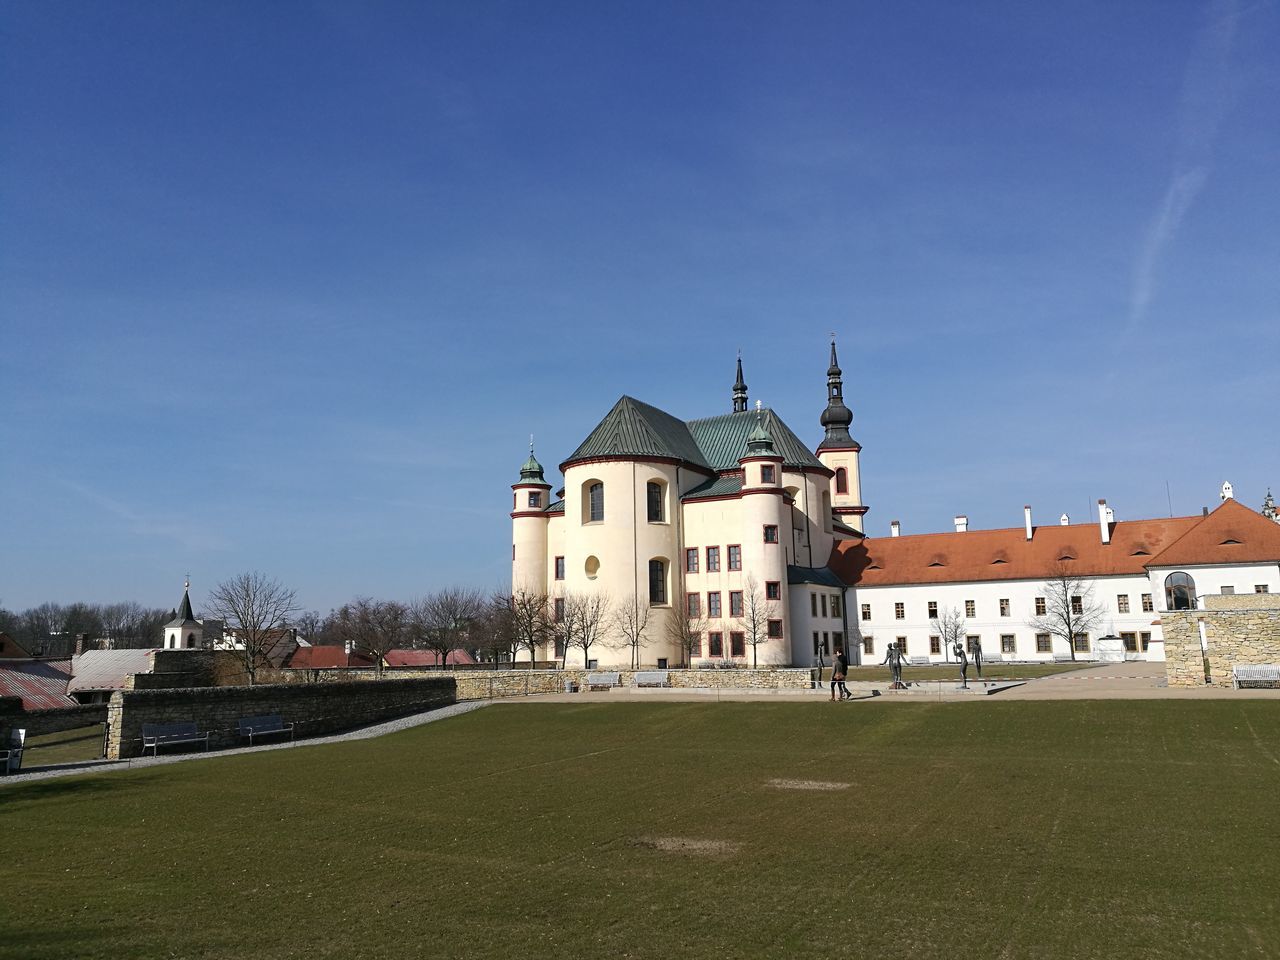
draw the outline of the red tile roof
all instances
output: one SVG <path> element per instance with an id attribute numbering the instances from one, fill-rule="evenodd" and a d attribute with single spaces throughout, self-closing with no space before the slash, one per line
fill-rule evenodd
<path id="1" fill-rule="evenodd" d="M 1280 561 L 1280 525 L 1233 499 L 1228 500 L 1149 561 L 1148 566 L 1192 566 L 1205 564 L 1268 563 Z"/>
<path id="2" fill-rule="evenodd" d="M 385 655 L 384 660 L 388 667 L 433 667 L 439 665 L 439 657 L 435 652 L 423 650 L 392 650 Z M 448 665 L 472 665 L 476 663 L 475 658 L 465 651 L 456 650 L 450 652 L 447 661 Z"/>
<path id="3" fill-rule="evenodd" d="M 366 668 L 374 665 L 368 658 L 355 654 L 347 654 L 343 646 L 321 646 L 297 647 L 286 666 L 291 669 L 319 669 Z"/>
<path id="4" fill-rule="evenodd" d="M 829 565 L 846 583 L 866 586 L 1036 579 L 1052 577 L 1060 562 L 1086 576 L 1143 575 L 1153 559 L 1203 520 L 1198 517 L 1115 522 L 1112 526 L 1111 544 L 1103 544 L 1098 523 L 1034 527 L 1032 540 L 1026 540 L 1024 527 L 837 541 Z"/>
<path id="5" fill-rule="evenodd" d="M 24 710 L 55 709 L 76 706 L 77 702 L 66 694 L 71 670 L 71 660 L 10 660 L 0 664 L 0 696 L 21 697 Z"/>

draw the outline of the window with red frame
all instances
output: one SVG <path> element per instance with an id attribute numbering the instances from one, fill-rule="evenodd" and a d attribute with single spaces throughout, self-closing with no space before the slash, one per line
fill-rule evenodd
<path id="1" fill-rule="evenodd" d="M 746 651 L 745 634 L 742 632 L 735 631 L 730 633 L 730 655 L 733 657 L 745 657 Z"/>
<path id="2" fill-rule="evenodd" d="M 719 572 L 720 568 L 720 549 L 717 545 L 713 547 L 708 547 L 706 551 L 707 572 Z"/>
<path id="3" fill-rule="evenodd" d="M 767 581 L 765 585 L 766 600 L 780 600 L 780 581 Z"/>
<path id="4" fill-rule="evenodd" d="M 763 542 L 770 544 L 778 544 L 778 526 L 769 524 L 763 526 Z"/>
<path id="5" fill-rule="evenodd" d="M 723 656 L 723 636 L 721 632 L 708 632 L 709 657 L 717 658 Z"/>
<path id="6" fill-rule="evenodd" d="M 686 613 L 688 617 L 695 618 L 700 616 L 701 610 L 700 595 L 697 593 L 686 593 Z"/>
<path id="7" fill-rule="evenodd" d="M 783 621 L 780 619 L 771 619 L 767 621 L 767 636 L 772 639 L 782 638 L 783 634 Z"/>
<path id="8" fill-rule="evenodd" d="M 741 617 L 743 614 L 743 591 L 731 591 L 729 595 L 730 603 L 730 616 L 735 617 Z"/>
<path id="9" fill-rule="evenodd" d="M 727 549 L 728 551 L 728 569 L 731 571 L 740 571 L 742 567 L 741 564 L 741 549 L 740 545 L 729 545 Z"/>
<path id="10" fill-rule="evenodd" d="M 697 573 L 699 569 L 699 552 L 697 548 L 688 548 L 686 551 L 686 573 Z"/>

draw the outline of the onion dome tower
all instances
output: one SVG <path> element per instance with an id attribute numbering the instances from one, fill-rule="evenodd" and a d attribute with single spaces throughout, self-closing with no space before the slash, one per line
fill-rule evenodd
<path id="1" fill-rule="evenodd" d="M 550 515 L 546 512 L 549 505 L 551 485 L 546 482 L 542 465 L 536 460 L 531 436 L 528 460 L 520 467 L 520 480 L 513 485 L 513 509 L 510 515 L 513 523 L 512 578 L 512 593 L 544 594 L 547 589 L 547 546 Z"/>
<path id="2" fill-rule="evenodd" d="M 819 420 L 826 433 L 816 452 L 817 457 L 834 475 L 831 481 L 831 498 L 833 519 L 861 533 L 863 529 L 863 517 L 868 509 L 861 500 L 859 455 L 862 447 L 848 432 L 854 416 L 843 400 L 842 371 L 838 363 L 835 336 L 831 338 L 830 361 L 827 373 L 827 404 Z"/>

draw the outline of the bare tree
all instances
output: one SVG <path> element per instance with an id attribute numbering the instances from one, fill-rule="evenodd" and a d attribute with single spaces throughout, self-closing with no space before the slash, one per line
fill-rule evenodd
<path id="1" fill-rule="evenodd" d="M 753 668 L 758 666 L 758 646 L 769 641 L 768 630 L 769 621 L 778 618 L 777 601 L 768 600 L 764 590 L 752 575 L 748 577 L 744 584 L 743 597 L 743 613 L 737 620 L 743 627 L 746 640 L 753 650 Z"/>
<path id="2" fill-rule="evenodd" d="M 702 637 L 707 628 L 708 622 L 703 614 L 689 615 L 686 609 L 676 614 L 675 610 L 667 620 L 665 634 L 669 642 L 680 650 L 683 665 L 687 667 L 692 666 L 693 653 L 695 649 L 701 650 Z"/>
<path id="3" fill-rule="evenodd" d="M 605 592 L 586 594 L 566 594 L 564 620 L 560 626 L 566 653 L 570 648 L 583 650 L 584 667 L 590 665 L 590 649 L 601 640 L 601 635 L 607 628 L 611 603 Z"/>
<path id="4" fill-rule="evenodd" d="M 960 610 L 954 607 L 941 607 L 938 615 L 931 620 L 934 631 L 939 638 L 945 658 L 949 661 L 949 656 L 955 645 L 963 641 L 966 635 L 967 629 L 966 621 Z"/>
<path id="5" fill-rule="evenodd" d="M 206 606 L 212 617 L 224 621 L 229 629 L 234 630 L 238 641 L 233 649 L 242 663 L 251 685 L 255 683 L 257 669 L 269 665 L 268 654 L 277 643 L 291 616 L 297 608 L 295 591 L 260 573 L 254 572 L 239 575 L 220 583 L 210 592 Z"/>
<path id="6" fill-rule="evenodd" d="M 485 607 L 485 596 L 479 589 L 454 586 L 441 589 L 423 598 L 413 605 L 413 619 L 416 636 L 416 645 L 437 653 L 441 669 L 446 666 L 449 653 L 462 647 L 469 633 L 481 617 Z"/>
<path id="7" fill-rule="evenodd" d="M 320 632 L 323 622 L 319 611 L 301 611 L 293 620 L 292 624 L 303 638 L 313 643 Z"/>
<path id="8" fill-rule="evenodd" d="M 525 649 L 529 654 L 531 671 L 538 658 L 537 654 L 554 635 L 553 627 L 548 614 L 549 598 L 544 594 L 521 590 L 506 598 L 510 612 L 511 639 L 514 653 Z"/>
<path id="9" fill-rule="evenodd" d="M 1075 658 L 1075 638 L 1097 629 L 1106 615 L 1105 607 L 1095 599 L 1093 582 L 1076 575 L 1065 563 L 1060 562 L 1051 578 L 1045 581 L 1042 588 L 1045 592 L 1045 613 L 1034 618 L 1028 623 L 1035 631 L 1063 639 L 1074 662 Z"/>
<path id="10" fill-rule="evenodd" d="M 393 601 L 376 601 L 366 597 L 359 597 L 339 609 L 336 616 L 337 633 L 350 647 L 350 651 L 371 660 L 379 677 L 382 673 L 387 652 L 404 647 L 409 640 L 411 619 L 408 608 L 403 604 Z"/>
<path id="11" fill-rule="evenodd" d="M 494 670 L 499 669 L 500 663 L 508 658 L 513 660 L 516 649 L 514 630 L 514 617 L 512 607 L 512 598 L 500 589 L 491 593 L 470 635 L 469 648 L 479 661 L 489 660 Z"/>
<path id="12" fill-rule="evenodd" d="M 631 656 L 631 669 L 638 669 L 641 664 L 641 649 L 647 645 L 649 638 L 647 634 L 651 616 L 651 607 L 647 596 L 642 597 L 636 592 L 632 592 L 611 609 L 608 620 L 618 648 L 628 648 Z"/>

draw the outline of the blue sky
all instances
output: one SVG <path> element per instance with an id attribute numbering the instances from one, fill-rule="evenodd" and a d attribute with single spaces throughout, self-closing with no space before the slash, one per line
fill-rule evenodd
<path id="1" fill-rule="evenodd" d="M 408 599 L 449 582 L 496 586 L 509 576 L 509 492 L 532 431 L 543 464 L 558 464 L 624 392 L 689 418 L 727 411 L 737 349 L 752 392 L 816 445 L 830 331 L 837 333 L 874 536 L 900 518 L 906 532 L 946 529 L 960 511 L 977 527 L 1019 525 L 1027 501 L 1043 523 L 1107 497 L 1121 519 L 1167 514 L 1199 512 L 1226 478 L 1250 507 L 1279 479 L 1276 352 L 1280 290 L 1280 11 L 1276 2 L 1160 2 L 806 4 L 16 3 L 0 11 L 0 586 L 0 606 L 126 598 L 169 607 L 190 570 L 196 599 L 222 577 L 257 568 L 295 586 L 304 605 L 323 611 L 357 594 Z"/>

